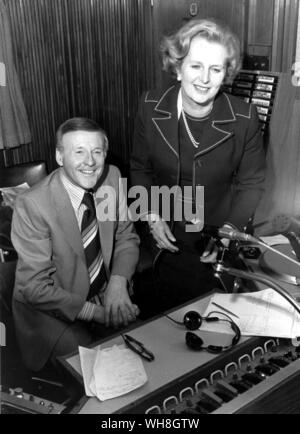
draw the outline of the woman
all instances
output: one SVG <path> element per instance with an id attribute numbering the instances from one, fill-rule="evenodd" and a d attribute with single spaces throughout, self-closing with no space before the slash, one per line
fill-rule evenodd
<path id="1" fill-rule="evenodd" d="M 227 26 L 210 20 L 193 20 L 186 24 L 174 34 L 163 39 L 161 49 L 164 70 L 175 74 L 179 82 L 166 89 L 146 92 L 142 97 L 137 115 L 131 164 L 132 181 L 134 185 L 143 185 L 150 192 L 151 186 L 192 187 L 192 198 L 184 197 L 183 202 L 192 199 L 195 207 L 195 186 L 204 186 L 204 224 L 221 227 L 226 224 L 243 230 L 256 207 L 263 189 L 265 159 L 260 128 L 255 107 L 248 104 L 241 99 L 222 92 L 222 84 L 233 80 L 240 67 L 240 47 L 238 39 Z M 158 210 L 149 209 L 149 224 L 154 243 L 160 250 L 157 266 L 161 285 L 162 308 L 168 308 L 193 298 L 215 287 L 211 263 L 216 260 L 217 250 L 201 232 L 186 232 L 187 221 L 174 221 L 174 215 L 167 221 L 159 216 Z"/>

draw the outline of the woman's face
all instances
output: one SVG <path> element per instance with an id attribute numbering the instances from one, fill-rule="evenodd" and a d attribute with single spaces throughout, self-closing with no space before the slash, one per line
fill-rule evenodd
<path id="1" fill-rule="evenodd" d="M 181 66 L 178 71 L 178 79 L 181 80 L 182 95 L 184 108 L 193 112 L 197 111 L 197 109 L 202 110 L 207 106 L 211 105 L 222 84 L 226 74 L 226 63 L 228 55 L 226 48 L 217 42 L 210 42 L 201 37 L 194 37 L 191 42 L 190 49 L 187 55 L 184 59 Z"/>

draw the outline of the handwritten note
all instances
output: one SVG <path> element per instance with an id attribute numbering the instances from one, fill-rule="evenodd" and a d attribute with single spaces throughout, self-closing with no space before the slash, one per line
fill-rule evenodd
<path id="1" fill-rule="evenodd" d="M 83 349 L 79 346 L 79 351 L 86 393 L 89 396 L 95 396 L 102 401 L 120 396 L 128 393 L 140 387 L 147 382 L 147 377 L 143 363 L 140 357 L 129 349 L 124 345 L 115 345 L 112 347 L 94 350 Z"/>

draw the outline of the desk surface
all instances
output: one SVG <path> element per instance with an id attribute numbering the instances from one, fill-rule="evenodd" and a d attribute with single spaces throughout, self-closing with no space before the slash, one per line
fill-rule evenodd
<path id="1" fill-rule="evenodd" d="M 155 359 L 153 362 L 143 361 L 148 378 L 148 382 L 140 388 L 124 396 L 102 402 L 95 398 L 91 398 L 87 400 L 81 409 L 79 413 L 86 413 L 109 414 L 117 412 L 121 409 L 154 392 L 166 385 L 175 381 L 215 358 L 220 357 L 203 351 L 199 352 L 195 352 L 189 349 L 185 343 L 185 335 L 186 331 L 185 327 L 176 324 L 166 317 L 162 316 L 146 323 L 130 331 L 130 335 L 141 342 L 155 354 Z M 221 333 L 197 332 L 202 338 L 205 344 L 220 345 L 224 346 L 229 345 L 232 339 L 232 331 L 228 325 L 228 334 Z M 175 311 L 170 314 L 173 318 L 181 321 L 185 313 L 190 310 L 196 310 L 203 313 L 207 306 L 210 297 L 205 297 L 181 308 Z M 79 355 L 76 354 L 64 359 L 63 363 L 76 376 L 82 379 Z M 107 347 L 116 344 L 123 344 L 123 340 L 120 335 L 102 343 L 102 347 Z M 242 343 L 250 338 L 242 338 Z M 220 326 L 222 330 L 225 328 Z"/>
<path id="2" fill-rule="evenodd" d="M 79 412 L 83 413 L 110 414 L 120 412 L 120 410 L 155 392 L 159 389 L 183 377 L 203 365 L 207 364 L 217 357 L 222 357 L 222 355 L 214 355 L 204 351 L 195 352 L 187 348 L 185 341 L 186 330 L 184 326 L 177 325 L 164 315 L 130 330 L 130 335 L 141 342 L 155 354 L 155 360 L 151 362 L 143 361 L 149 382 L 140 388 L 124 396 L 102 402 L 95 398 L 86 399 Z M 211 297 L 207 296 L 176 310 L 170 314 L 175 320 L 182 321 L 184 314 L 190 310 L 196 310 L 202 314 L 205 310 Z M 228 334 L 221 333 L 197 332 L 204 339 L 204 345 L 208 344 L 225 346 L 230 344 L 233 335 L 228 326 Z M 74 378 L 82 382 L 82 373 L 80 364 L 79 353 L 61 359 L 65 367 L 73 374 Z M 103 342 L 102 347 L 109 347 L 115 344 L 123 344 L 123 338 L 119 335 Z M 299 287 L 280 282 L 280 285 L 293 295 L 299 295 Z M 249 261 L 254 272 L 262 272 L 255 261 Z M 242 338 L 240 343 L 245 343 L 250 338 Z M 258 283 L 258 288 L 264 289 L 264 285 Z M 230 351 L 225 354 L 230 354 Z"/>

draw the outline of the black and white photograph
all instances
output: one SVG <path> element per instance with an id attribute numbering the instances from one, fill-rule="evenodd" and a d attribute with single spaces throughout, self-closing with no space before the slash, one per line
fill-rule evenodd
<path id="1" fill-rule="evenodd" d="M 300 0 L 0 0 L 0 414 L 94 415 L 93 423 L 85 423 L 84 429 L 99 431 L 198 430 L 203 427 L 203 415 L 240 414 L 300 414 Z M 31 424 L 31 429 L 41 429 L 41 424 Z"/>

